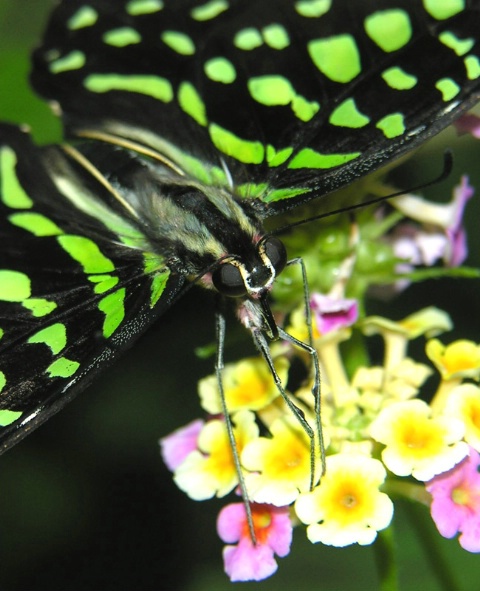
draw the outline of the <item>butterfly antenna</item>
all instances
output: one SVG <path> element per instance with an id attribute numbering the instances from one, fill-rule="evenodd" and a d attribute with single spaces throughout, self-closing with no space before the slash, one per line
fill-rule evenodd
<path id="1" fill-rule="evenodd" d="M 404 190 L 395 192 L 391 194 L 379 197 L 346 207 L 344 207 L 301 220 L 286 225 L 269 232 L 273 235 L 277 235 L 291 229 L 310 222 L 347 212 L 377 204 L 408 193 L 415 192 L 440 183 L 447 179 L 451 174 L 453 166 L 453 154 L 451 150 L 447 149 L 444 153 L 443 169 L 439 176 L 429 181 L 413 187 L 406 191 Z"/>

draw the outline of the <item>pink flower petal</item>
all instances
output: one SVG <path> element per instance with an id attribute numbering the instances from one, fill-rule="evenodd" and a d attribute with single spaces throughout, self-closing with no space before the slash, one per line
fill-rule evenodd
<path id="1" fill-rule="evenodd" d="M 226 546 L 223 551 L 223 555 L 225 570 L 231 581 L 248 581 L 253 580 L 258 581 L 269 577 L 277 570 L 278 566 L 274 558 L 274 552 L 269 546 L 261 545 L 253 546 L 250 540 L 242 539 L 237 546 Z"/>
<path id="2" fill-rule="evenodd" d="M 426 486 L 427 491 L 432 494 L 431 514 L 440 534 L 447 538 L 451 538 L 460 533 L 459 543 L 465 549 L 471 552 L 480 552 L 480 476 L 478 469 L 480 462 L 480 455 L 471 447 L 469 456 L 450 470 L 433 478 Z"/>
<path id="3" fill-rule="evenodd" d="M 223 552 L 225 571 L 232 581 L 261 580 L 268 577 L 277 570 L 277 564 L 274 557 L 275 552 L 278 556 L 284 556 L 288 554 L 292 539 L 292 525 L 290 519 L 288 507 L 275 507 L 270 505 L 252 504 L 251 508 L 256 537 L 256 544 L 254 545 L 250 537 L 245 508 L 242 503 L 229 504 L 221 510 L 217 522 L 217 531 L 221 539 L 226 543 L 238 542 L 237 546 L 227 545 Z"/>
<path id="4" fill-rule="evenodd" d="M 245 509 L 242 503 L 232 503 L 222 508 L 217 519 L 217 532 L 222 541 L 229 543 L 237 542 L 241 539 L 243 531 L 245 527 Z"/>
<path id="5" fill-rule="evenodd" d="M 272 524 L 268 540 L 270 546 L 279 557 L 283 557 L 289 554 L 292 540 L 292 526 L 289 511 L 287 507 L 272 507 L 271 512 L 272 520 Z"/>
<path id="6" fill-rule="evenodd" d="M 477 517 L 476 519 L 470 519 L 467 526 L 464 528 L 462 533 L 459 538 L 459 543 L 461 547 L 470 552 L 475 553 L 480 553 L 480 518 Z"/>
<path id="7" fill-rule="evenodd" d="M 461 183 L 454 188 L 452 203 L 455 203 L 454 214 L 455 214 L 450 227 L 454 232 L 458 231 L 461 225 L 466 204 L 472 197 L 475 191 L 473 187 L 469 183 L 469 179 L 467 175 L 462 175 L 460 182 Z"/>
<path id="8" fill-rule="evenodd" d="M 352 325 L 358 319 L 358 302 L 354 299 L 339 299 L 317 293 L 313 293 L 310 300 L 310 305 L 314 315 L 318 330 L 322 335 L 336 329 Z"/>
<path id="9" fill-rule="evenodd" d="M 179 429 L 178 429 L 160 440 L 161 452 L 162 458 L 169 470 L 174 471 L 185 459 L 191 452 L 197 449 L 197 442 L 199 434 L 204 425 L 204 420 L 198 419 Z"/>

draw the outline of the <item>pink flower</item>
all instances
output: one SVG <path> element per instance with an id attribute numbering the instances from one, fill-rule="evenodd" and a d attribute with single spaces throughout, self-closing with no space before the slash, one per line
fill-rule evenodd
<path id="1" fill-rule="evenodd" d="M 405 262 L 415 265 L 422 264 L 431 265 L 441 258 L 447 266 L 453 267 L 460 265 L 465 259 L 467 255 L 466 239 L 463 224 L 464 209 L 468 200 L 474 195 L 474 189 L 470 186 L 468 177 L 463 175 L 459 183 L 454 189 L 452 198 L 450 202 L 441 204 L 430 202 L 414 195 L 406 194 L 399 197 L 391 203 L 408 218 L 421 224 L 417 226 L 407 223 L 401 224 L 396 232 L 389 238 L 394 248 L 395 255 L 405 259 Z"/>
<path id="2" fill-rule="evenodd" d="M 225 506 L 220 512 L 217 522 L 217 530 L 221 539 L 228 544 L 238 543 L 234 545 L 228 545 L 224 547 L 223 554 L 225 570 L 231 581 L 237 581 L 262 580 L 272 575 L 277 569 L 277 563 L 274 557 L 274 553 L 281 557 L 286 556 L 289 552 L 292 539 L 292 525 L 290 519 L 288 507 L 277 507 L 270 505 L 253 503 L 251 507 L 256 539 L 255 546 L 251 539 L 243 503 L 235 503 Z"/>
<path id="3" fill-rule="evenodd" d="M 431 266 L 444 255 L 447 241 L 445 235 L 440 231 L 434 231 L 428 232 L 411 223 L 407 222 L 398 225 L 392 233 L 390 237 L 390 241 L 394 249 L 394 253 L 396 257 L 408 262 L 407 270 L 411 270 L 413 265 L 422 265 Z"/>
<path id="4" fill-rule="evenodd" d="M 456 205 L 453 211 L 454 215 L 451 224 L 445 229 L 449 244 L 449 248 L 444 259 L 447 265 L 453 267 L 458 266 L 464 261 L 467 256 L 467 248 L 465 231 L 463 225 L 463 219 L 464 209 L 467 202 L 474 194 L 474 189 L 469 184 L 468 176 L 462 175 L 460 184 L 454 188 L 453 201 Z"/>
<path id="5" fill-rule="evenodd" d="M 441 535 L 447 538 L 451 538 L 460 532 L 459 543 L 466 550 L 470 552 L 480 552 L 480 474 L 478 470 L 480 463 L 480 454 L 471 447 L 469 456 L 449 471 L 436 476 L 427 484 L 426 489 L 432 495 L 431 512 L 432 517 Z"/>
<path id="6" fill-rule="evenodd" d="M 352 325 L 358 319 L 358 304 L 355 299 L 335 298 L 317 293 L 313 293 L 310 300 L 310 305 L 313 312 L 318 330 L 320 334 L 324 334 L 336 329 Z"/>
<path id="7" fill-rule="evenodd" d="M 204 425 L 204 420 L 198 419 L 185 426 L 178 429 L 160 440 L 161 452 L 162 458 L 169 470 L 173 472 L 186 458 L 191 452 L 197 449 L 198 436 Z"/>

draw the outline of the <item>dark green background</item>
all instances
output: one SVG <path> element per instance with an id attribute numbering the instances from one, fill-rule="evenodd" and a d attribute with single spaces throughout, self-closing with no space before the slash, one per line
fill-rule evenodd
<path id="1" fill-rule="evenodd" d="M 234 588 L 222 573 L 221 544 L 215 533 L 215 516 L 222 502 L 195 503 L 176 489 L 158 454 L 157 439 L 201 414 L 196 395 L 196 380 L 212 371 L 213 360 L 199 361 L 193 348 L 213 341 L 213 301 L 200 290 L 192 290 L 113 368 L 53 419 L 0 459 L 0 591 L 102 591 L 145 590 L 219 591 Z M 57 141 L 61 128 L 44 103 L 34 97 L 28 87 L 29 51 L 38 41 L 52 1 L 42 0 L 0 0 L 0 119 L 30 124 L 38 142 Z M 372 547 L 339 549 L 310 545 L 298 530 L 290 556 L 281 561 L 277 576 L 263 583 L 236 584 L 237 588 L 277 590 L 373 591 L 377 585 Z M 446 341 L 462 335 L 478 341 L 479 293 L 478 282 L 433 281 L 408 291 L 391 305 L 377 305 L 376 311 L 398 318 L 425 305 L 436 304 L 451 312 L 459 332 L 446 336 Z M 398 506 L 395 519 L 397 544 L 400 555 L 402 588 L 408 591 L 438 589 L 404 507 Z M 461 551 L 456 541 L 443 541 L 437 537 L 445 560 L 455 568 L 461 591 L 477 590 L 480 558 Z M 442 147 L 455 141 L 454 134 L 449 134 L 420 152 L 422 157 L 407 165 L 401 182 L 408 187 L 433 177 L 441 166 Z M 447 194 L 463 170 L 478 170 L 479 144 L 465 137 L 456 150 L 455 172 L 445 185 L 429 189 L 430 195 Z M 473 235 L 471 264 L 479 264 L 478 202 L 468 210 Z"/>

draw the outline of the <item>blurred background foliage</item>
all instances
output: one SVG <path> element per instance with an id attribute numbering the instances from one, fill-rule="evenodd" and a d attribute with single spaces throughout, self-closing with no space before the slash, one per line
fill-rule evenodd
<path id="1" fill-rule="evenodd" d="M 196 389 L 197 380 L 213 370 L 213 359 L 199 360 L 193 348 L 213 342 L 213 299 L 199 290 L 191 290 L 123 359 L 65 409 L 0 459 L 0 591 L 114 591 L 138 590 L 222 591 L 234 588 L 222 572 L 221 546 L 215 532 L 215 519 L 222 502 L 194 503 L 176 488 L 158 453 L 157 439 L 200 415 Z M 0 0 L 0 119 L 29 124 L 38 143 L 59 141 L 62 128 L 44 103 L 28 88 L 29 52 L 38 42 L 53 0 Z M 376 588 L 375 559 L 372 547 L 339 549 L 310 545 L 299 530 L 295 536 L 292 553 L 280 562 L 278 575 L 264 582 L 236 584 L 236 588 L 267 590 L 371 591 Z M 406 291 L 392 304 L 378 304 L 370 310 L 399 318 L 426 305 L 437 305 L 451 312 L 457 329 L 444 338 L 445 343 L 461 336 L 479 340 L 479 282 L 442 280 L 428 282 Z M 426 192 L 431 196 L 444 195 L 446 199 L 463 171 L 476 172 L 472 180 L 480 189 L 479 166 L 480 145 L 468 137 L 458 141 L 451 130 L 421 150 L 418 156 L 402 167 L 396 178 L 407 188 L 438 175 L 445 146 L 455 144 L 455 169 L 450 179 Z M 414 531 L 414 523 L 428 514 L 421 510 L 413 516 L 409 508 L 398 504 L 395 520 L 395 537 L 400 559 L 402 590 L 438 589 L 432 570 L 438 557 L 430 565 Z M 429 526 L 443 559 L 455 569 L 460 591 L 478 589 L 478 557 L 461 551 L 456 541 L 441 540 Z M 469 209 L 471 255 L 467 263 L 478 266 L 480 244 L 478 197 Z M 234 357 L 236 349 L 230 345 L 229 354 Z"/>

